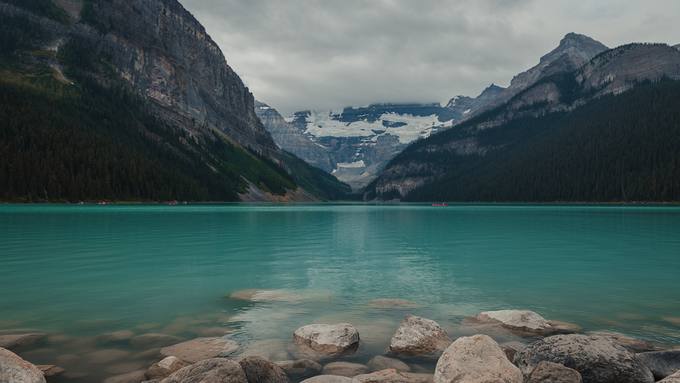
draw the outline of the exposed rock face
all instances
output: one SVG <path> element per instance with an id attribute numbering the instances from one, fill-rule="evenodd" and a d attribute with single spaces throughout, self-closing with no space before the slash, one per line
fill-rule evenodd
<path id="1" fill-rule="evenodd" d="M 162 379 L 170 375 L 176 371 L 189 365 L 189 363 L 185 362 L 174 356 L 169 356 L 156 363 L 149 367 L 145 374 L 146 378 L 150 380 L 155 379 Z"/>
<path id="2" fill-rule="evenodd" d="M 680 370 L 680 350 L 671 350 L 667 351 L 644 352 L 636 355 L 641 362 L 650 369 L 656 379 L 662 379 L 667 377 Z"/>
<path id="3" fill-rule="evenodd" d="M 351 324 L 345 323 L 338 324 L 313 324 L 301 327 L 294 332 L 294 340 L 297 345 L 311 350 L 325 356 L 334 356 L 354 352 L 358 346 L 359 342 L 359 333 Z"/>
<path id="4" fill-rule="evenodd" d="M 303 159 L 308 163 L 325 171 L 330 173 L 335 168 L 335 164 L 327 148 L 316 143 L 296 126 L 286 121 L 277 110 L 264 103 L 256 101 L 255 106 L 255 111 L 264 126 L 269 132 L 277 145 L 281 148 Z"/>
<path id="5" fill-rule="evenodd" d="M 485 323 L 499 323 L 504 327 L 517 332 L 527 334 L 548 335 L 573 332 L 572 329 L 576 330 L 577 326 L 568 324 L 561 322 L 552 322 L 547 320 L 540 315 L 532 311 L 526 310 L 500 310 L 496 311 L 489 311 L 480 313 L 476 318 L 479 321 Z"/>
<path id="6" fill-rule="evenodd" d="M 457 115 L 461 116 L 460 121 L 463 121 L 475 115 L 479 111 L 484 109 L 488 106 L 495 103 L 498 98 L 502 95 L 505 90 L 505 88 L 492 84 L 490 86 L 483 90 L 481 94 L 475 98 L 460 95 L 453 98 L 449 101 L 446 107 L 455 111 Z"/>
<path id="7" fill-rule="evenodd" d="M 407 372 L 412 369 L 405 363 L 397 359 L 379 355 L 374 357 L 367 363 L 367 367 L 372 371 L 378 371 L 383 370 L 392 369 L 403 372 Z"/>
<path id="8" fill-rule="evenodd" d="M 162 380 L 161 383 L 248 383 L 246 376 L 239 364 L 231 360 L 219 358 L 207 359 L 183 368 L 177 371 L 168 377 Z"/>
<path id="9" fill-rule="evenodd" d="M 528 376 L 541 361 L 548 361 L 562 364 L 579 372 L 585 383 L 642 383 L 655 381 L 649 369 L 638 360 L 635 355 L 606 337 L 581 335 L 556 335 L 534 342 L 518 353 L 515 358 L 515 363 Z"/>
<path id="10" fill-rule="evenodd" d="M 174 356 L 186 362 L 193 363 L 206 359 L 221 357 L 226 357 L 232 354 L 238 350 L 239 346 L 235 341 L 217 337 L 215 338 L 198 338 L 163 348 L 159 352 L 164 356 Z"/>
<path id="11" fill-rule="evenodd" d="M 0 382 L 15 383 L 45 383 L 46 381 L 42 371 L 32 364 L 24 360 L 15 354 L 3 348 L 0 348 Z"/>
<path id="12" fill-rule="evenodd" d="M 34 345 L 42 342 L 46 340 L 47 335 L 43 333 L 25 333 L 23 334 L 18 334 L 0 335 L 0 347 L 8 349 L 13 350 Z"/>
<path id="13" fill-rule="evenodd" d="M 434 383 L 480 383 L 487 382 L 510 383 L 523 383 L 522 373 L 506 358 L 505 354 L 494 340 L 485 335 L 476 335 L 471 337 L 460 337 L 448 347 L 437 362 L 434 378 Z"/>
<path id="14" fill-rule="evenodd" d="M 115 0 L 93 2 L 90 18 L 96 18 L 107 32 L 103 42 L 103 49 L 111 56 L 114 66 L 122 78 L 126 80 L 136 89 L 154 101 L 160 113 L 170 121 L 186 121 L 203 130 L 214 128 L 226 133 L 237 142 L 258 152 L 267 154 L 275 150 L 274 142 L 259 121 L 254 111 L 254 98 L 238 76 L 228 65 L 220 49 L 197 20 L 176 1 L 160 0 Z"/>
<path id="15" fill-rule="evenodd" d="M 323 367 L 322 374 L 327 375 L 333 375 L 351 377 L 358 375 L 368 373 L 368 367 L 362 364 L 346 362 L 341 361 L 339 362 L 332 362 L 327 364 Z"/>
<path id="16" fill-rule="evenodd" d="M 239 363 L 245 374 L 249 383 L 288 383 L 289 381 L 285 371 L 279 366 L 263 358 L 255 356 L 243 358 Z"/>
<path id="17" fill-rule="evenodd" d="M 389 352 L 396 355 L 415 356 L 419 356 L 438 355 L 451 344 L 451 340 L 445 330 L 435 321 L 428 319 L 411 315 L 407 315 L 403 320 L 390 341 Z"/>
<path id="18" fill-rule="evenodd" d="M 528 378 L 527 383 L 581 383 L 582 379 L 580 373 L 577 371 L 564 366 L 560 364 L 545 361 L 538 364 L 538 365 L 532 372 Z"/>
<path id="19" fill-rule="evenodd" d="M 279 361 L 275 363 L 282 368 L 289 377 L 298 379 L 302 379 L 314 376 L 320 374 L 322 370 L 322 365 L 314 361 L 307 359 L 302 359 L 298 360 Z"/>
<path id="20" fill-rule="evenodd" d="M 386 369 L 384 370 L 378 371 L 368 374 L 358 375 L 353 378 L 353 383 L 431 383 L 433 380 L 433 374 L 411 373 L 398 371 L 394 369 Z"/>

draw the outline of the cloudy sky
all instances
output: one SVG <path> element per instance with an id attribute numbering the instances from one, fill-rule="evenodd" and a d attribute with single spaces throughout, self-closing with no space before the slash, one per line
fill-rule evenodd
<path id="1" fill-rule="evenodd" d="M 203 24 L 224 52 L 228 62 L 239 74 L 257 98 L 272 105 L 285 114 L 304 109 L 332 109 L 350 105 L 363 105 L 375 102 L 443 102 L 458 94 L 476 95 L 491 82 L 506 86 L 513 75 L 536 64 L 540 56 L 555 47 L 563 35 L 572 31 L 589 35 L 611 47 L 634 41 L 680 43 L 680 0 L 629 1 L 619 0 L 576 1 L 572 0 L 312 0 L 180 0 Z"/>

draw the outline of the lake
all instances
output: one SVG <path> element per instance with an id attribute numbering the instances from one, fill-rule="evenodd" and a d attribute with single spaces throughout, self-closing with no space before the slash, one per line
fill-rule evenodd
<path id="1" fill-rule="evenodd" d="M 101 333 L 130 329 L 135 336 L 147 333 L 170 335 L 179 339 L 227 334 L 246 350 L 265 349 L 277 358 L 286 357 L 293 331 L 304 324 L 350 322 L 358 328 L 363 342 L 351 360 L 362 360 L 383 352 L 401 319 L 410 313 L 436 320 L 454 336 L 476 332 L 464 319 L 486 310 L 513 308 L 534 310 L 547 318 L 577 323 L 585 330 L 611 330 L 661 343 L 680 344 L 680 206 L 453 205 L 445 208 L 426 205 L 363 205 L 359 204 L 259 205 L 232 204 L 171 206 L 153 205 L 0 205 L 0 333 L 15 333 L 28 329 L 51 334 L 46 343 L 28 348 L 19 354 L 34 363 L 63 365 L 72 381 L 87 382 L 145 367 L 158 358 L 156 345 L 142 342 L 101 345 Z M 250 301 L 248 289 L 275 290 Z M 377 300 L 388 298 L 408 301 L 396 307 Z M 504 340 L 512 335 L 494 334 Z"/>

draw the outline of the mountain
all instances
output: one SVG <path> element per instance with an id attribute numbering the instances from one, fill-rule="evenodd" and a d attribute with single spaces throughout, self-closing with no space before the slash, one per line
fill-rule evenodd
<path id="1" fill-rule="evenodd" d="M 447 103 L 446 108 L 451 109 L 459 118 L 456 120 L 460 121 L 468 118 L 474 115 L 479 111 L 484 109 L 489 105 L 495 102 L 502 94 L 505 90 L 505 88 L 492 84 L 490 86 L 483 90 L 481 94 L 474 98 L 466 96 L 460 95 L 453 98 Z"/>
<path id="2" fill-rule="evenodd" d="M 388 164 L 383 172 L 366 190 L 366 198 L 417 200 L 552 201 L 611 201 L 634 200 L 664 201 L 680 199 L 680 190 L 675 180 L 680 176 L 679 132 L 680 52 L 664 44 L 631 44 L 601 52 L 570 72 L 543 69 L 541 76 L 518 75 L 512 83 L 533 84 L 517 92 L 503 104 L 480 114 L 448 130 L 411 145 Z M 551 53 L 542 59 L 542 63 L 555 55 Z M 591 44 L 594 48 L 588 55 L 597 50 L 597 44 Z"/>
<path id="3" fill-rule="evenodd" d="M 289 120 L 289 125 L 283 132 L 294 131 L 296 139 L 295 145 L 280 139 L 276 140 L 281 147 L 298 155 L 302 158 L 332 174 L 342 181 L 352 186 L 354 190 L 358 190 L 369 184 L 387 162 L 413 141 L 428 136 L 434 132 L 450 127 L 459 116 L 453 111 L 438 104 L 375 104 L 362 107 L 348 107 L 338 111 L 306 111 L 296 112 Z M 306 139 L 313 146 L 307 145 L 301 150 L 296 146 L 300 138 Z M 278 130 L 274 126 L 268 125 L 270 131 Z M 275 140 L 281 134 L 274 133 Z M 309 150 L 310 146 L 316 149 Z"/>
<path id="4" fill-rule="evenodd" d="M 16 200 L 220 200 L 304 200 L 336 197 L 348 188 L 330 176 L 305 165 L 291 155 L 279 149 L 256 115 L 254 98 L 238 76 L 227 64 L 221 51 L 198 21 L 175 0 L 36 0 L 32 1 L 0 0 L 1 33 L 0 50 L 0 95 L 4 101 L 2 105 L 2 150 L 4 166 L 0 168 L 1 198 Z"/>

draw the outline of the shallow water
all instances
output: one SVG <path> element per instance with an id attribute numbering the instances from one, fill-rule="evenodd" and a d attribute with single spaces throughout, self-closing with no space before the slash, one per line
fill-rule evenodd
<path id="1" fill-rule="evenodd" d="M 0 333 L 32 328 L 53 334 L 46 344 L 21 351 L 21 355 L 36 363 L 60 364 L 81 381 L 97 381 L 106 376 L 142 368 L 159 358 L 153 344 L 102 345 L 96 341 L 97 334 L 131 328 L 136 334 L 161 333 L 184 338 L 225 333 L 247 347 L 271 350 L 273 358 L 284 358 L 292 333 L 298 327 L 308 323 L 349 321 L 358 327 L 363 343 L 353 359 L 362 361 L 384 350 L 400 319 L 409 312 L 436 320 L 455 336 L 477 331 L 461 325 L 462 320 L 481 311 L 508 308 L 531 308 L 547 318 L 577 323 L 586 330 L 612 330 L 668 344 L 680 344 L 680 207 L 504 205 L 463 205 L 438 208 L 422 205 L 289 205 L 106 206 L 4 205 L 0 207 Z M 230 293 L 251 288 L 279 290 L 274 301 L 253 302 L 229 298 Z M 415 302 L 419 306 L 393 309 L 377 307 L 370 301 L 380 298 L 400 298 Z M 501 340 L 512 337 L 508 334 L 492 334 Z"/>

